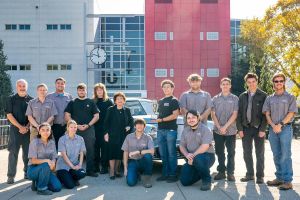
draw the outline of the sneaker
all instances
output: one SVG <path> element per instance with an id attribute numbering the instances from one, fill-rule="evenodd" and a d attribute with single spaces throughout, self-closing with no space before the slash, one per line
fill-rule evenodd
<path id="1" fill-rule="evenodd" d="M 292 183 L 284 183 L 278 186 L 279 191 L 280 190 L 288 190 L 293 189 L 293 187 Z"/>
<path id="2" fill-rule="evenodd" d="M 7 184 L 13 184 L 14 182 L 14 178 L 12 177 L 8 177 L 7 182 Z"/>
<path id="3" fill-rule="evenodd" d="M 74 182 L 75 186 L 80 186 L 80 182 L 77 180 L 75 181 Z"/>
<path id="4" fill-rule="evenodd" d="M 145 188 L 151 188 L 152 187 L 151 180 L 151 175 L 141 175 L 141 179 L 142 183 Z"/>
<path id="5" fill-rule="evenodd" d="M 253 176 L 246 176 L 240 179 L 241 182 L 247 182 L 255 179 L 254 178 Z"/>
<path id="6" fill-rule="evenodd" d="M 85 175 L 87 176 L 94 177 L 98 177 L 98 174 L 94 172 L 90 172 Z"/>
<path id="7" fill-rule="evenodd" d="M 236 181 L 236 180 L 233 174 L 228 174 L 227 176 L 227 180 L 232 182 Z"/>
<path id="8" fill-rule="evenodd" d="M 179 181 L 178 180 L 177 176 L 168 176 L 166 180 L 167 183 L 171 183 Z"/>
<path id="9" fill-rule="evenodd" d="M 264 183 L 264 179 L 261 177 L 260 177 L 256 179 L 256 183 L 259 184 L 263 184 Z"/>
<path id="10" fill-rule="evenodd" d="M 284 182 L 278 179 L 275 179 L 271 181 L 267 181 L 267 185 L 270 186 L 278 186 L 283 184 Z"/>
<path id="11" fill-rule="evenodd" d="M 214 180 L 222 180 L 226 178 L 226 177 L 225 173 L 218 172 L 218 173 L 214 178 Z"/>
<path id="12" fill-rule="evenodd" d="M 201 191 L 206 191 L 211 190 L 211 183 L 202 183 L 201 187 L 200 188 Z"/>
<path id="13" fill-rule="evenodd" d="M 52 195 L 53 193 L 53 192 L 47 189 L 48 190 L 41 190 L 37 191 L 37 194 L 42 195 Z"/>
<path id="14" fill-rule="evenodd" d="M 168 178 L 168 176 L 161 176 L 157 178 L 156 181 L 166 181 Z"/>
<path id="15" fill-rule="evenodd" d="M 24 179 L 28 179 L 27 173 L 24 174 Z"/>
<path id="16" fill-rule="evenodd" d="M 36 182 L 37 181 L 32 181 L 31 188 L 32 191 L 37 191 Z"/>

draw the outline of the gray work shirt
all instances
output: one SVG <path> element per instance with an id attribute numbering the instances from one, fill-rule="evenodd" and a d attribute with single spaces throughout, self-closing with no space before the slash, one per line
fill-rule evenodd
<path id="1" fill-rule="evenodd" d="M 67 133 L 61 137 L 60 138 L 58 144 L 58 152 L 65 152 L 67 156 L 73 165 L 75 166 L 79 164 L 79 156 L 81 152 L 86 152 L 86 149 L 83 137 L 79 136 L 80 135 L 75 134 L 74 138 L 70 138 L 68 134 Z M 60 170 L 62 169 L 69 170 L 70 168 L 63 158 L 61 154 L 58 158 L 56 166 L 56 170 Z"/>
<path id="2" fill-rule="evenodd" d="M 214 111 L 219 123 L 221 127 L 225 125 L 228 122 L 234 111 L 238 111 L 238 104 L 239 98 L 235 95 L 230 93 L 229 95 L 225 96 L 221 93 L 213 97 L 212 102 L 212 111 Z M 227 135 L 235 135 L 237 132 L 236 122 L 233 122 L 228 128 L 226 134 Z M 218 129 L 214 124 L 214 126 L 213 130 L 218 133 L 219 133 Z"/>
<path id="3" fill-rule="evenodd" d="M 209 144 L 210 146 L 208 150 L 207 149 L 207 153 L 214 153 L 213 140 L 213 135 L 209 128 L 204 124 L 202 123 L 200 123 L 198 127 L 194 130 L 189 126 L 185 127 L 182 133 L 181 139 L 180 142 L 180 146 L 184 147 L 189 153 L 193 153 L 203 144 Z"/>
<path id="4" fill-rule="evenodd" d="M 54 92 L 47 95 L 47 98 L 52 100 L 53 101 L 54 101 L 58 114 L 55 117 L 53 123 L 56 124 L 64 125 L 65 123 L 64 115 L 64 111 L 68 104 L 72 99 L 72 96 L 70 94 L 66 93 L 59 94 L 59 93 Z"/>
<path id="5" fill-rule="evenodd" d="M 184 108 L 188 111 L 189 110 L 194 110 L 198 111 L 201 115 L 208 109 L 211 108 L 212 104 L 211 97 L 209 93 L 205 91 L 201 91 L 197 93 L 195 93 L 191 91 L 187 91 L 182 94 L 179 101 L 180 103 L 180 108 Z M 203 121 L 204 123 L 207 121 Z"/>
<path id="6" fill-rule="evenodd" d="M 151 136 L 145 134 L 141 134 L 143 135 L 138 139 L 136 136 L 136 133 L 132 133 L 128 135 L 127 135 L 122 146 L 122 150 L 130 153 L 131 152 L 145 150 L 154 149 L 154 145 Z"/>
<path id="7" fill-rule="evenodd" d="M 285 91 L 282 95 L 277 95 L 274 93 L 266 98 L 265 103 L 264 103 L 262 112 L 264 113 L 268 111 L 269 112 L 273 123 L 276 124 L 280 123 L 287 115 L 290 111 L 291 112 L 297 113 L 298 111 L 297 107 L 296 98 L 295 96 Z M 290 122 L 294 121 L 293 120 L 292 118 Z"/>
<path id="8" fill-rule="evenodd" d="M 36 98 L 30 101 L 29 102 L 26 112 L 26 116 L 32 115 L 32 116 L 38 124 L 40 124 L 47 121 L 50 117 L 57 115 L 57 111 L 56 107 L 54 103 L 51 99 L 46 98 L 44 102 L 43 103 L 38 99 L 40 98 Z"/>
<path id="9" fill-rule="evenodd" d="M 52 139 L 50 139 L 47 144 L 44 144 L 40 138 L 35 138 L 30 142 L 28 154 L 28 158 L 30 159 L 28 163 L 28 165 L 32 165 L 31 159 L 33 158 L 40 159 L 49 159 L 53 161 L 54 160 L 57 158 L 57 153 L 55 143 L 56 142 Z"/>

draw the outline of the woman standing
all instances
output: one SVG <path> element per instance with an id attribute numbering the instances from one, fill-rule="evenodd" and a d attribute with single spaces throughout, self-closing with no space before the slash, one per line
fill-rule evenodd
<path id="1" fill-rule="evenodd" d="M 57 175 L 59 179 L 63 184 L 66 188 L 71 189 L 75 187 L 80 185 L 79 180 L 85 177 L 86 173 L 84 169 L 82 169 L 83 158 L 86 151 L 84 140 L 82 137 L 76 134 L 77 130 L 77 124 L 74 120 L 70 120 L 67 124 L 67 130 L 66 134 L 62 136 L 59 140 L 58 145 L 58 150 L 61 154 L 58 159 L 56 168 L 57 172 Z"/>
<path id="2" fill-rule="evenodd" d="M 54 192 L 59 192 L 62 186 L 60 182 L 53 172 L 55 170 L 55 166 L 57 155 L 55 143 L 51 131 L 51 127 L 49 123 L 42 123 L 38 128 L 39 133 L 36 138 L 31 141 L 29 148 L 28 159 L 29 157 L 28 169 L 27 174 L 29 179 L 32 180 L 32 185 L 31 187 L 32 191 L 37 191 L 37 194 L 42 195 L 50 195 Z"/>
<path id="3" fill-rule="evenodd" d="M 109 147 L 109 153 L 110 175 L 110 179 L 115 179 L 115 177 L 121 177 L 120 170 L 120 160 L 121 162 L 123 152 L 122 152 L 121 148 L 126 136 L 133 131 L 133 119 L 130 112 L 130 109 L 124 106 L 126 99 L 124 93 L 119 92 L 114 95 L 114 101 L 115 105 L 108 108 L 107 113 L 104 124 L 105 132 L 106 133 L 104 138 L 108 143 Z"/>
<path id="4" fill-rule="evenodd" d="M 99 174 L 104 174 L 108 173 L 108 144 L 104 139 L 105 132 L 104 131 L 104 121 L 106 116 L 107 110 L 110 106 L 113 106 L 113 102 L 109 99 L 105 85 L 101 83 L 97 83 L 94 87 L 94 94 L 93 99 L 94 99 L 97 106 L 100 111 L 100 117 L 99 121 L 95 124 L 95 134 L 96 138 L 95 149 L 95 172 L 99 172 L 101 173 Z M 99 164 L 101 164 L 101 171 L 100 171 Z"/>

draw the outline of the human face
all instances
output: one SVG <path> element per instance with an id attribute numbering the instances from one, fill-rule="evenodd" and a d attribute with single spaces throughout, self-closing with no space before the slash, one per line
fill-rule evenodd
<path id="1" fill-rule="evenodd" d="M 189 84 L 192 90 L 200 90 L 201 84 L 201 80 L 195 80 L 193 81 L 189 81 Z"/>
<path id="2" fill-rule="evenodd" d="M 42 86 L 37 89 L 37 94 L 39 98 L 45 98 L 47 94 L 47 90 L 48 91 L 46 87 Z"/>
<path id="3" fill-rule="evenodd" d="M 140 133 L 143 132 L 144 132 L 144 128 L 145 128 L 144 124 L 136 124 L 135 127 L 136 131 Z"/>
<path id="4" fill-rule="evenodd" d="M 115 104 L 119 107 L 123 107 L 125 103 L 125 102 L 122 96 L 118 96 L 116 99 Z"/>
<path id="5" fill-rule="evenodd" d="M 196 116 L 190 113 L 188 113 L 187 117 L 186 121 L 187 119 L 187 124 L 192 127 L 193 127 L 197 126 L 199 122 L 198 117 L 199 116 Z"/>
<path id="6" fill-rule="evenodd" d="M 98 98 L 103 98 L 104 94 L 104 90 L 102 88 L 98 87 L 96 90 L 96 94 Z"/>
<path id="7" fill-rule="evenodd" d="M 274 89 L 277 91 L 278 90 L 283 90 L 285 85 L 285 83 L 284 78 L 280 77 L 276 77 L 273 82 L 274 85 Z"/>
<path id="8" fill-rule="evenodd" d="M 173 93 L 174 88 L 172 88 L 171 84 L 164 84 L 162 88 L 163 91 L 166 96 L 171 96 Z"/>
<path id="9" fill-rule="evenodd" d="M 222 93 L 229 93 L 231 88 L 231 85 L 229 81 L 222 81 L 220 85 L 220 87 L 222 91 Z"/>
<path id="10" fill-rule="evenodd" d="M 78 90 L 77 88 L 77 93 L 79 98 L 85 98 L 87 94 L 87 92 L 85 88 L 79 88 Z"/>
<path id="11" fill-rule="evenodd" d="M 258 81 L 254 78 L 248 78 L 246 81 L 247 86 L 250 91 L 255 91 L 257 89 Z"/>
<path id="12" fill-rule="evenodd" d="M 27 85 L 23 82 L 19 81 L 21 82 L 18 82 L 16 86 L 16 90 L 19 96 L 23 97 L 27 95 Z"/>
<path id="13" fill-rule="evenodd" d="M 69 124 L 68 128 L 68 132 L 70 135 L 74 135 L 77 131 L 77 124 L 70 123 L 72 124 Z"/>
<path id="14" fill-rule="evenodd" d="M 65 88 L 65 82 L 62 80 L 57 80 L 55 84 L 56 90 L 58 92 L 64 92 Z"/>
<path id="15" fill-rule="evenodd" d="M 39 129 L 39 134 L 40 134 L 42 139 L 45 140 L 47 140 L 51 134 L 51 128 L 48 126 L 44 126 Z"/>

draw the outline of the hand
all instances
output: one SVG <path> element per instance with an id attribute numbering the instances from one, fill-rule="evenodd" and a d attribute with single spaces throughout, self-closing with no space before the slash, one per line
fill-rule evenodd
<path id="1" fill-rule="evenodd" d="M 188 162 L 189 165 L 193 165 L 193 159 L 189 159 Z"/>
<path id="2" fill-rule="evenodd" d="M 82 125 L 83 131 L 87 130 L 89 127 L 87 124 L 83 124 L 85 125 Z"/>
<path id="3" fill-rule="evenodd" d="M 124 167 L 124 175 L 126 178 L 128 171 L 126 170 L 128 169 Z"/>
<path id="4" fill-rule="evenodd" d="M 280 129 L 282 128 L 281 124 L 276 124 L 278 125 L 273 126 L 273 131 L 278 134 L 279 133 L 283 130 Z"/>
<path id="5" fill-rule="evenodd" d="M 78 126 L 78 130 L 83 131 L 84 131 L 83 126 L 84 125 L 78 125 L 77 128 Z"/>
<path id="6" fill-rule="evenodd" d="M 125 129 L 126 133 L 127 132 L 130 130 L 130 126 L 126 126 Z"/>
<path id="7" fill-rule="evenodd" d="M 199 121 L 202 121 L 203 119 L 202 115 L 199 114 Z"/>
<path id="8" fill-rule="evenodd" d="M 194 154 L 188 153 L 186 156 L 187 159 L 189 160 L 193 160 L 194 156 L 195 158 Z"/>
<path id="9" fill-rule="evenodd" d="M 239 131 L 238 133 L 241 139 L 242 138 L 244 137 L 244 132 L 243 131 Z"/>
<path id="10" fill-rule="evenodd" d="M 265 132 L 261 131 L 259 131 L 259 137 L 262 138 L 265 136 Z"/>
<path id="11" fill-rule="evenodd" d="M 28 132 L 28 128 L 25 126 L 21 126 L 19 129 L 19 133 L 24 134 L 26 134 Z"/>
<path id="12" fill-rule="evenodd" d="M 130 152 L 129 155 L 130 158 L 132 158 L 136 155 L 140 155 L 140 151 L 133 151 L 135 152 Z"/>
<path id="13" fill-rule="evenodd" d="M 225 135 L 227 130 L 227 128 L 223 126 L 222 128 L 221 126 L 220 130 L 219 128 L 220 134 Z"/>
<path id="14" fill-rule="evenodd" d="M 81 167 L 78 165 L 75 166 L 74 165 L 72 169 L 77 170 L 79 170 Z"/>
<path id="15" fill-rule="evenodd" d="M 104 136 L 105 143 L 106 142 L 110 141 L 109 140 L 109 136 L 107 132 Z"/>

